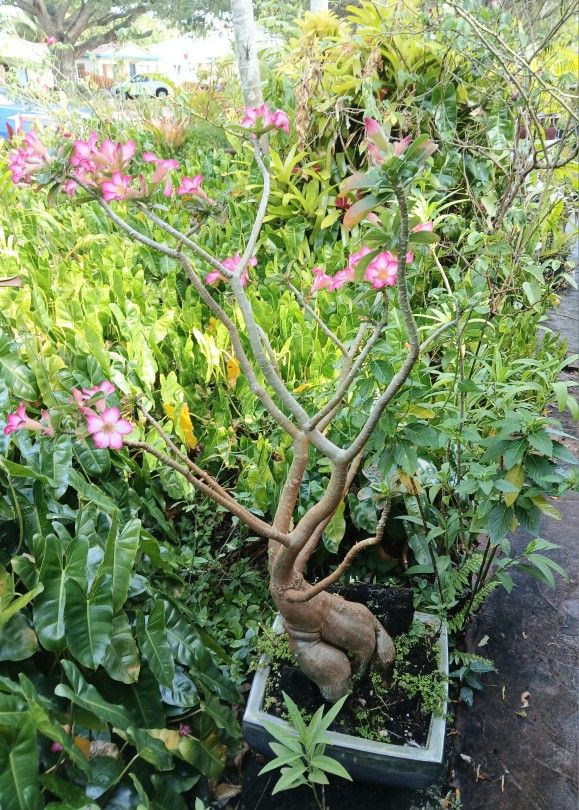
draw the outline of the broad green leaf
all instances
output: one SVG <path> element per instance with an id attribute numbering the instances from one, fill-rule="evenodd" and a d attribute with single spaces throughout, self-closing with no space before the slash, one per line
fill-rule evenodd
<path id="1" fill-rule="evenodd" d="M 323 541 L 326 548 L 333 553 L 337 553 L 341 541 L 345 533 L 346 525 L 344 516 L 345 502 L 343 499 L 323 532 Z"/>
<path id="2" fill-rule="evenodd" d="M 57 721 L 53 720 L 40 702 L 38 694 L 31 681 L 24 675 L 20 673 L 20 683 L 30 713 L 39 732 L 53 741 L 61 745 L 75 764 L 86 774 L 90 773 L 90 766 L 85 755 L 75 743 L 73 739 Z"/>
<path id="3" fill-rule="evenodd" d="M 160 684 L 170 688 L 175 674 L 175 667 L 172 652 L 168 642 L 165 627 L 165 609 L 164 604 L 160 599 L 155 605 L 149 616 L 145 617 L 141 611 L 137 611 L 137 637 L 141 651 L 146 658 L 153 673 Z"/>
<path id="4" fill-rule="evenodd" d="M 312 759 L 312 765 L 317 768 L 331 774 L 336 775 L 349 780 L 352 781 L 352 777 L 350 775 L 341 763 L 335 759 L 323 754 L 316 756 Z"/>
<path id="5" fill-rule="evenodd" d="M 14 398 L 31 402 L 36 400 L 38 396 L 38 391 L 34 375 L 26 365 L 21 360 L 18 354 L 14 353 L 0 353 L 0 378 L 5 381 Z"/>
<path id="6" fill-rule="evenodd" d="M 75 704 L 95 715 L 116 728 L 127 729 L 131 724 L 130 718 L 124 707 L 110 703 L 103 698 L 95 687 L 87 682 L 72 661 L 62 660 L 61 665 L 71 685 L 72 689 L 63 684 L 58 684 L 55 689 L 55 695 L 69 699 Z"/>
<path id="7" fill-rule="evenodd" d="M 140 666 L 140 659 L 139 652 L 130 627 L 127 615 L 123 610 L 113 617 L 111 642 L 102 663 L 109 676 L 115 680 L 128 684 L 137 682 L 139 678 Z"/>
<path id="8" fill-rule="evenodd" d="M 225 765 L 226 755 L 226 748 L 220 741 L 218 733 L 214 730 L 198 738 L 191 736 L 182 738 L 178 746 L 178 753 L 180 757 L 209 778 L 218 778 L 221 774 Z"/>
<path id="9" fill-rule="evenodd" d="M 80 499 L 94 503 L 101 508 L 107 513 L 111 515 L 118 511 L 118 506 L 98 487 L 90 483 L 81 475 L 76 470 L 72 469 L 69 476 L 70 485 L 77 491 Z"/>
<path id="10" fill-rule="evenodd" d="M 40 481 L 45 484 L 49 484 L 50 482 L 47 476 L 34 470 L 34 469 L 28 466 L 16 463 L 6 459 L 2 459 L 0 463 L 12 477 L 31 478 Z"/>
<path id="11" fill-rule="evenodd" d="M 559 512 L 554 505 L 541 495 L 531 497 L 531 500 L 536 507 L 542 512 L 553 519 L 560 520 L 561 516 Z"/>
<path id="12" fill-rule="evenodd" d="M 76 440 L 73 445 L 73 452 L 84 473 L 89 476 L 100 476 L 105 475 L 109 472 L 111 464 L 110 451 L 106 449 L 99 449 L 92 447 L 88 440 Z"/>
<path id="13" fill-rule="evenodd" d="M 165 723 L 165 713 L 162 702 L 159 684 L 148 666 L 145 664 L 141 666 L 138 682 L 121 688 L 119 695 L 124 705 L 131 714 L 137 726 L 148 728 L 155 728 Z"/>
<path id="14" fill-rule="evenodd" d="M 71 579 L 66 582 L 66 604 L 65 609 L 66 641 L 73 656 L 85 667 L 96 669 L 103 660 L 111 644 L 113 611 L 112 604 L 111 579 L 107 576 L 95 582 L 91 592 L 87 594 L 86 583 L 82 585 Z"/>
<path id="15" fill-rule="evenodd" d="M 72 462 L 72 442 L 70 436 L 64 434 L 54 438 L 46 439 L 40 443 L 40 467 L 42 474 L 46 476 L 52 483 L 56 491 L 56 497 L 61 497 L 67 489 Z"/>
<path id="16" fill-rule="evenodd" d="M 61 651 L 66 646 L 64 612 L 65 608 L 67 572 L 65 558 L 59 543 L 55 535 L 48 535 L 45 539 L 45 549 L 39 576 L 41 581 L 44 585 L 44 591 L 36 598 L 33 609 L 34 625 L 40 644 L 46 649 L 52 652 Z"/>
<path id="17" fill-rule="evenodd" d="M 38 648 L 38 642 L 36 634 L 22 614 L 16 614 L 9 621 L 0 625 L 0 661 L 19 661 L 28 658 L 34 654 Z"/>
<path id="18" fill-rule="evenodd" d="M 39 758 L 36 727 L 31 714 L 25 713 L 12 733 L 5 737 L 0 734 L 0 796 L 2 810 L 40 810 L 44 805 L 38 783 Z"/>
<path id="19" fill-rule="evenodd" d="M 113 516 L 113 521 L 108 535 L 103 559 L 97 575 L 97 579 L 104 575 L 110 575 L 112 579 L 112 591 L 113 610 L 116 614 L 126 602 L 129 589 L 132 571 L 139 546 L 141 523 L 139 519 L 131 519 L 124 525 L 121 531 L 117 534 L 117 518 Z"/>
<path id="20" fill-rule="evenodd" d="M 505 473 L 504 479 L 513 486 L 514 491 L 510 492 L 505 492 L 503 495 L 503 501 L 507 507 L 511 507 L 517 498 L 524 484 L 525 478 L 525 474 L 521 465 L 516 465 Z"/>
<path id="21" fill-rule="evenodd" d="M 514 516 L 513 509 L 508 507 L 503 503 L 499 501 L 491 510 L 488 517 L 488 529 L 490 538 L 493 543 L 496 543 L 503 539 L 510 530 L 512 525 Z"/>
<path id="22" fill-rule="evenodd" d="M 26 703 L 19 697 L 15 695 L 8 695 L 0 692 L 0 727 L 11 727 L 16 728 L 19 724 L 22 718 L 22 714 L 26 709 Z"/>

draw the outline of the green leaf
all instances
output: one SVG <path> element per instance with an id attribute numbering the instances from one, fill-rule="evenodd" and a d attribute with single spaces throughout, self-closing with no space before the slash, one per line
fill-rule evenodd
<path id="1" fill-rule="evenodd" d="M 127 615 L 123 610 L 112 619 L 112 629 L 111 642 L 102 663 L 109 676 L 115 680 L 128 684 L 134 683 L 138 681 L 140 669 L 140 655 L 130 627 Z"/>
<path id="2" fill-rule="evenodd" d="M 271 794 L 272 796 L 279 792 L 289 789 L 292 789 L 302 784 L 307 784 L 307 780 L 304 778 L 305 766 L 295 766 L 290 768 L 282 768 L 281 773 L 282 774 L 272 790 Z"/>
<path id="3" fill-rule="evenodd" d="M 12 477 L 31 478 L 40 481 L 45 484 L 50 484 L 50 480 L 44 475 L 36 471 L 32 468 L 28 466 L 19 464 L 6 459 L 2 459 L 1 464 Z"/>
<path id="4" fill-rule="evenodd" d="M 453 84 L 444 85 L 439 83 L 432 92 L 431 104 L 435 107 L 434 114 L 434 122 L 440 134 L 443 138 L 451 138 L 456 130 L 457 114 L 457 108 L 456 89 Z"/>
<path id="5" fill-rule="evenodd" d="M 60 744 L 72 760 L 85 774 L 89 774 L 91 769 L 88 760 L 75 743 L 71 735 L 65 732 L 61 724 L 51 718 L 47 711 L 40 702 L 39 696 L 31 681 L 21 673 L 19 677 L 23 693 L 30 713 L 39 732 L 51 740 Z"/>
<path id="6" fill-rule="evenodd" d="M 102 476 L 108 473 L 111 465 L 110 454 L 109 450 L 93 448 L 87 440 L 77 440 L 73 445 L 73 452 L 84 473 L 89 476 Z"/>
<path id="7" fill-rule="evenodd" d="M 19 697 L 15 695 L 7 695 L 0 692 L 0 727 L 11 727 L 16 728 L 22 719 L 22 715 L 26 708 L 25 702 Z"/>
<path id="8" fill-rule="evenodd" d="M 561 516 L 559 512 L 553 504 L 548 501 L 544 496 L 540 495 L 536 496 L 532 496 L 531 500 L 536 507 L 542 512 L 553 519 L 560 520 Z"/>
<path id="9" fill-rule="evenodd" d="M 161 698 L 160 689 L 158 682 L 148 666 L 145 664 L 141 666 L 138 682 L 123 688 L 119 696 L 123 703 L 130 712 L 135 722 L 140 726 L 147 728 L 156 728 L 165 723 L 165 714 Z"/>
<path id="10" fill-rule="evenodd" d="M 66 646 L 64 612 L 65 608 L 67 573 L 64 555 L 55 535 L 48 535 L 45 539 L 44 555 L 39 575 L 41 581 L 44 585 L 44 590 L 35 600 L 33 611 L 34 625 L 39 641 L 44 648 L 52 652 L 61 651 Z"/>
<path id="11" fill-rule="evenodd" d="M 508 447 L 504 453 L 504 464 L 509 469 L 517 464 L 519 464 L 528 445 L 526 439 L 518 439 L 520 440 L 510 441 Z"/>
<path id="12" fill-rule="evenodd" d="M 203 722 L 200 726 L 197 737 L 193 736 L 184 737 L 180 741 L 178 747 L 179 756 L 199 771 L 210 778 L 218 778 L 222 772 L 225 765 L 226 755 L 226 748 L 220 741 L 218 733 L 209 723 Z"/>
<path id="13" fill-rule="evenodd" d="M 18 661 L 26 659 L 33 655 L 38 650 L 38 642 L 36 634 L 22 614 L 16 614 L 9 621 L 0 625 L 0 661 Z"/>
<path id="14" fill-rule="evenodd" d="M 22 717 L 18 725 L 11 734 L 6 737 L 0 735 L 0 795 L 2 810 L 40 810 L 44 805 L 38 783 L 39 760 L 36 729 L 34 721 L 30 714 L 26 713 Z"/>
<path id="15" fill-rule="evenodd" d="M 343 499 L 323 532 L 323 541 L 326 548 L 333 553 L 337 552 L 341 541 L 345 533 L 346 525 L 344 516 L 345 502 Z"/>
<path id="16" fill-rule="evenodd" d="M 94 503 L 103 509 L 107 514 L 111 515 L 118 511 L 118 505 L 106 495 L 96 486 L 90 483 L 81 475 L 76 470 L 72 469 L 69 476 L 70 485 L 76 490 L 80 498 L 86 501 Z"/>
<path id="17" fill-rule="evenodd" d="M 530 445 L 540 453 L 545 456 L 550 457 L 553 455 L 553 444 L 552 440 L 547 432 L 543 430 L 535 433 L 529 433 L 527 437 Z"/>
<path id="18" fill-rule="evenodd" d="M 67 633 L 66 639 L 72 655 L 84 666 L 95 670 L 100 665 L 108 651 L 111 643 L 112 631 L 112 611 L 110 587 L 105 583 L 101 587 L 87 595 L 85 588 L 74 581 L 67 581 L 67 600 L 65 614 Z"/>
<path id="19" fill-rule="evenodd" d="M 488 516 L 487 522 L 490 539 L 493 543 L 497 543 L 504 538 L 511 528 L 514 516 L 513 509 L 500 502 L 495 505 L 491 510 Z"/>
<path id="20" fill-rule="evenodd" d="M 72 661 L 62 660 L 61 665 L 73 689 L 61 684 L 56 685 L 55 692 L 58 696 L 66 698 L 82 708 L 90 712 L 116 728 L 126 730 L 131 724 L 130 718 L 124 707 L 110 703 L 103 698 L 94 686 L 87 682 Z"/>
<path id="21" fill-rule="evenodd" d="M 52 439 L 44 439 L 40 444 L 40 467 L 41 471 L 52 483 L 56 490 L 56 497 L 62 496 L 67 489 L 72 462 L 72 444 L 70 436 L 64 434 Z"/>
<path id="22" fill-rule="evenodd" d="M 38 396 L 38 391 L 34 374 L 30 370 L 20 359 L 19 355 L 15 353 L 4 353 L 0 352 L 0 378 L 4 380 L 13 397 L 17 399 L 31 402 L 36 400 Z"/>
<path id="23" fill-rule="evenodd" d="M 312 765 L 317 768 L 326 772 L 352 781 L 352 778 L 342 764 L 333 758 L 323 754 L 314 757 L 312 760 Z"/>
<path id="24" fill-rule="evenodd" d="M 127 600 L 132 571 L 139 546 L 141 525 L 141 521 L 135 518 L 128 521 L 123 527 L 121 532 L 117 534 L 118 515 L 114 515 L 112 521 L 106 544 L 103 558 L 97 574 L 97 580 L 106 575 L 110 575 L 111 579 L 112 600 L 113 612 L 117 613 Z"/>
<path id="25" fill-rule="evenodd" d="M 175 674 L 175 667 L 172 652 L 168 642 L 165 627 L 165 610 L 164 603 L 158 600 L 149 616 L 145 617 L 141 611 L 137 611 L 137 637 L 141 651 L 146 658 L 153 673 L 160 684 L 170 688 Z"/>

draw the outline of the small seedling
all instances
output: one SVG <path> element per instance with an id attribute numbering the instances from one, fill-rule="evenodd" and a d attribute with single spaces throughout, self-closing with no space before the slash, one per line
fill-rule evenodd
<path id="1" fill-rule="evenodd" d="M 327 810 L 324 789 L 329 782 L 327 774 L 336 775 L 351 781 L 351 777 L 341 763 L 324 753 L 329 740 L 327 730 L 338 714 L 346 700 L 347 695 L 335 703 L 325 715 L 323 706 L 319 707 L 308 724 L 304 720 L 298 707 L 284 691 L 283 696 L 291 730 L 287 730 L 268 722 L 264 722 L 265 729 L 276 739 L 269 744 L 277 757 L 261 769 L 260 775 L 280 767 L 281 774 L 272 791 L 272 795 L 282 791 L 306 785 L 312 789 L 319 810 Z"/>

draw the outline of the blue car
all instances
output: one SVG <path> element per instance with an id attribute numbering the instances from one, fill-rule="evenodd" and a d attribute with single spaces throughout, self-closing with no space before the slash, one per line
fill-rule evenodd
<path id="1" fill-rule="evenodd" d="M 50 120 L 46 114 L 29 102 L 12 99 L 0 93 L 0 137 L 8 139 L 10 135 L 9 126 L 13 131 L 22 127 L 26 132 L 36 123 L 40 125 L 45 125 Z"/>

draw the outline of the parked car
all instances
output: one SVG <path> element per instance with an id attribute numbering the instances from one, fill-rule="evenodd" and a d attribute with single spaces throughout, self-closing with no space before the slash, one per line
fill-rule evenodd
<path id="1" fill-rule="evenodd" d="M 164 98 L 168 96 L 170 91 L 167 83 L 144 75 L 137 74 L 130 79 L 119 83 L 115 85 L 111 88 L 111 92 L 115 95 L 123 95 L 127 98 L 135 98 L 141 96 Z"/>
<path id="2" fill-rule="evenodd" d="M 8 139 L 12 132 L 21 130 L 28 131 L 32 125 L 43 126 L 49 122 L 49 118 L 47 114 L 30 103 L 24 100 L 12 98 L 0 93 L 0 138 Z"/>

